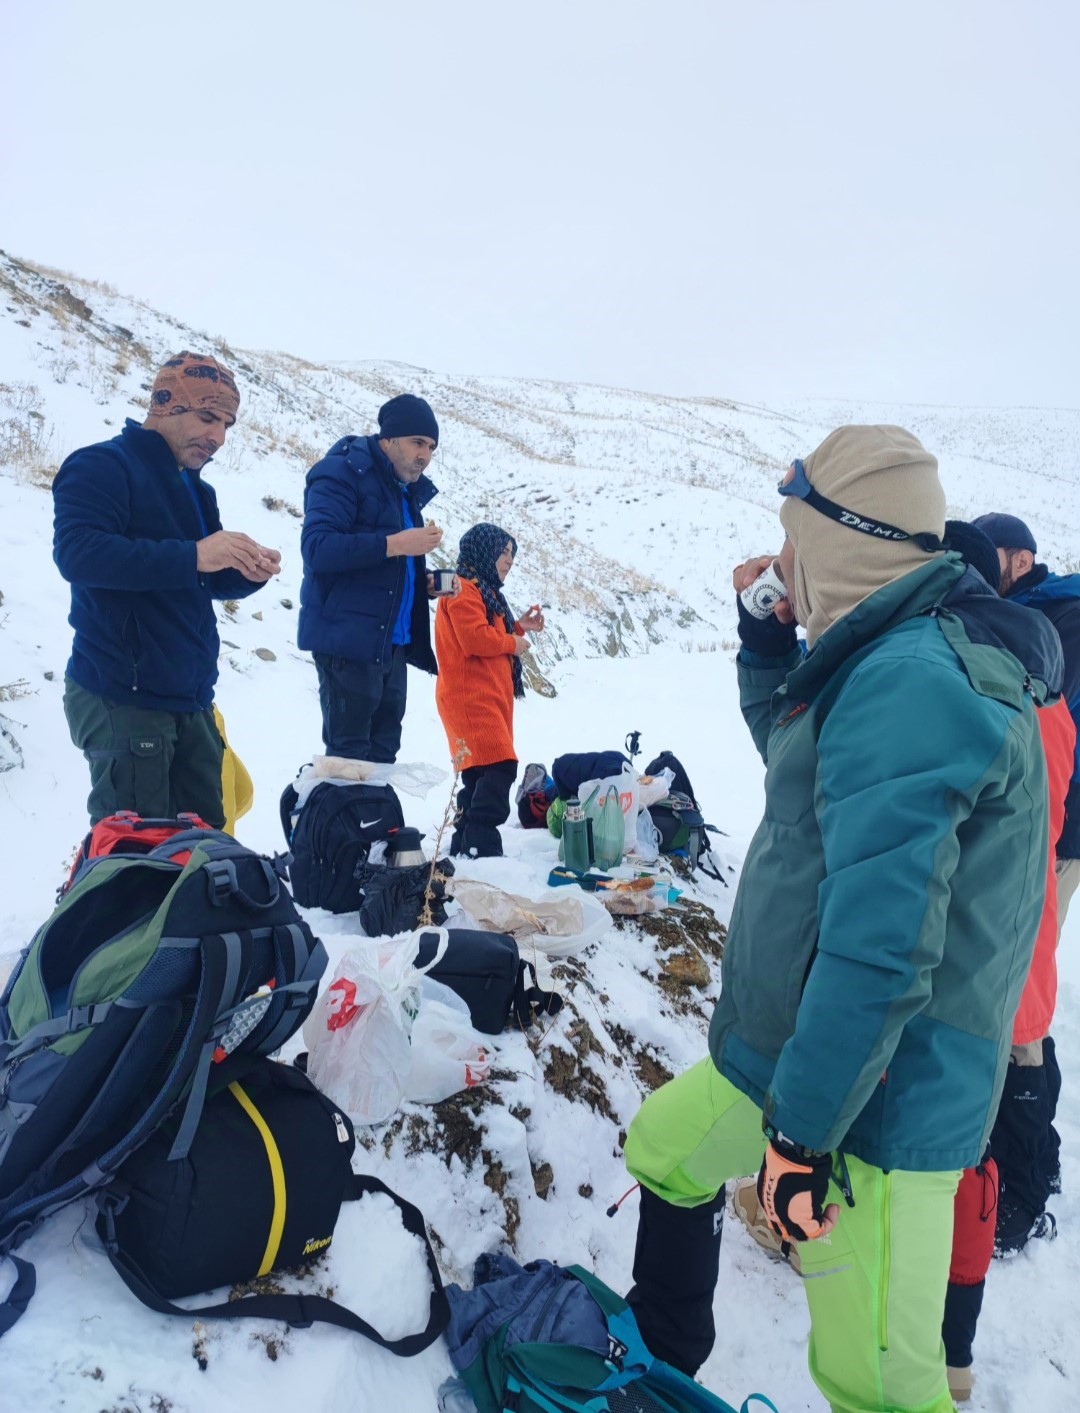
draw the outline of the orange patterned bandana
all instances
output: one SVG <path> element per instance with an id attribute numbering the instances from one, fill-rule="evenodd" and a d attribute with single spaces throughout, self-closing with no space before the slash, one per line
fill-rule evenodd
<path id="1" fill-rule="evenodd" d="M 157 373 L 151 391 L 149 417 L 164 417 L 177 415 L 193 410 L 207 409 L 235 422 L 240 399 L 233 374 L 213 357 L 182 351 L 168 359 Z"/>

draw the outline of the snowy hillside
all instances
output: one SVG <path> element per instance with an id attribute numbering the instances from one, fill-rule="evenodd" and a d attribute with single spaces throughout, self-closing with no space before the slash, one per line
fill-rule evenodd
<path id="1" fill-rule="evenodd" d="M 315 671 L 294 643 L 301 572 L 298 519 L 306 467 L 341 434 L 372 430 L 378 405 L 401 390 L 427 395 L 441 420 L 433 512 L 451 544 L 475 519 L 494 518 L 519 538 L 520 555 L 508 585 L 512 604 L 550 603 L 549 626 L 515 730 L 521 761 L 620 745 L 628 729 L 642 730 L 644 752 L 677 751 L 722 831 L 731 887 L 706 882 L 660 926 L 621 926 L 552 974 L 568 1003 L 547 1029 L 502 1037 L 494 1082 L 433 1109 L 408 1104 L 393 1122 L 365 1135 L 357 1166 L 382 1178 L 425 1211 L 447 1280 L 467 1281 L 476 1254 L 508 1242 L 519 1257 L 583 1262 L 618 1289 L 629 1284 L 637 1198 L 609 1220 L 604 1211 L 627 1187 L 620 1140 L 645 1092 L 702 1056 L 738 865 L 762 809 L 761 769 L 737 710 L 731 564 L 777 545 L 775 484 L 781 467 L 843 420 L 891 420 L 912 428 L 938 456 L 953 514 L 1004 508 L 1026 516 L 1054 567 L 1080 568 L 1080 411 L 799 404 L 780 410 L 579 385 L 442 374 L 378 361 L 322 367 L 284 355 L 241 351 L 96 284 L 42 272 L 0 254 L 0 712 L 22 752 L 22 767 L 0 772 L 0 973 L 44 917 L 85 823 L 86 766 L 69 742 L 61 702 L 68 646 L 67 590 L 51 562 L 50 473 L 72 447 L 113 435 L 144 404 L 153 368 L 177 348 L 213 349 L 238 372 L 241 418 L 211 470 L 226 524 L 283 549 L 282 578 L 220 618 L 224 660 L 217 694 L 232 739 L 257 783 L 256 807 L 239 828 L 244 841 L 265 851 L 281 848 L 277 794 L 320 743 Z M 38 1268 L 38 1293 L 25 1318 L 0 1342 L 0 1405 L 5 1413 L 219 1413 L 346 1409 L 431 1413 L 450 1364 L 441 1346 L 403 1362 L 337 1330 L 291 1331 L 258 1320 L 226 1328 L 157 1317 L 137 1305 L 106 1265 L 81 1206 L 59 1215 L 23 1249 Z M 1053 1201 L 1062 1236 L 991 1272 L 977 1348 L 974 1411 L 1062 1413 L 1080 1406 L 1073 1314 L 1080 1259 L 1080 912 L 1074 912 L 1063 946 L 1058 1038 L 1064 1074 L 1065 1195 Z M 715 1351 L 701 1377 L 736 1405 L 753 1389 L 769 1393 L 782 1413 L 824 1409 L 806 1370 L 808 1318 L 797 1278 L 766 1260 L 732 1220 L 722 1250 Z M 330 1256 L 301 1284 L 327 1288 L 393 1335 L 413 1326 L 426 1301 L 420 1254 L 377 1199 L 343 1214 Z M 458 870 L 539 897 L 556 847 L 546 834 L 506 829 L 507 857 Z M 447 764 L 429 679 L 413 673 L 401 759 Z M 405 796 L 407 820 L 432 834 L 446 806 L 450 777 L 421 801 Z M 348 919 L 310 914 L 334 959 L 349 945 Z"/>

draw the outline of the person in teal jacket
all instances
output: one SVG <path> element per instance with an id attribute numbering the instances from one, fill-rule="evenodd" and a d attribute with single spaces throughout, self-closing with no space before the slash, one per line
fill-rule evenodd
<path id="1" fill-rule="evenodd" d="M 740 608 L 739 682 L 744 716 L 766 764 L 765 814 L 750 844 L 735 901 L 706 1059 L 650 1096 L 630 1127 L 627 1165 L 642 1187 L 631 1302 L 652 1352 L 694 1374 L 714 1343 L 713 1305 L 726 1179 L 757 1170 L 760 1204 L 779 1238 L 797 1241 L 811 1315 L 810 1371 L 835 1413 L 947 1413 L 951 1408 L 940 1332 L 950 1258 L 953 1200 L 961 1169 L 981 1159 L 1008 1063 L 1011 1024 L 1029 964 L 1043 901 L 1047 842 L 1047 782 L 1034 705 L 1061 689 L 1061 647 L 1041 616 L 1001 600 L 942 543 L 946 507 L 935 461 L 911 434 L 893 426 L 840 427 L 781 482 L 784 547 L 777 563 L 789 595 L 762 621 Z M 774 556 L 738 566 L 734 587 L 747 588 Z M 806 628 L 805 650 L 796 638 L 794 619 Z"/>

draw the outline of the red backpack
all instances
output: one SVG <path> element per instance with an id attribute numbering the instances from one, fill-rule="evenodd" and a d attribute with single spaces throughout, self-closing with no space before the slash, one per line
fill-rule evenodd
<path id="1" fill-rule="evenodd" d="M 93 826 L 79 847 L 68 878 L 58 891 L 57 902 L 65 895 L 84 868 L 93 860 L 114 854 L 145 854 L 179 833 L 195 829 L 210 830 L 211 826 L 193 813 L 184 813 L 172 818 L 143 818 L 134 812 L 125 810 L 106 817 Z M 177 861 L 184 864 L 191 855 L 177 854 Z"/>

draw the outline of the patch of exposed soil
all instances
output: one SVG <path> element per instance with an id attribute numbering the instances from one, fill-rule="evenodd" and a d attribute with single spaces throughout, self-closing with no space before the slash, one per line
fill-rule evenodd
<path id="1" fill-rule="evenodd" d="M 661 912 L 634 917 L 615 917 L 616 928 L 637 927 L 645 934 L 655 939 L 661 951 L 678 946 L 685 948 L 688 941 L 698 948 L 705 956 L 717 961 L 721 960 L 727 935 L 726 927 L 718 921 L 712 909 L 698 899 L 685 899 Z"/>
<path id="2" fill-rule="evenodd" d="M 608 1031 L 611 1037 L 629 1061 L 641 1085 L 646 1091 L 651 1092 L 673 1078 L 673 1073 L 657 1056 L 652 1046 L 645 1045 L 635 1036 L 617 1024 L 609 1024 Z"/>
<path id="3" fill-rule="evenodd" d="M 507 1243 L 511 1249 L 516 1249 L 516 1236 L 520 1223 L 520 1210 L 518 1200 L 508 1193 L 509 1176 L 499 1160 L 492 1157 L 489 1151 L 483 1150 L 481 1156 L 485 1164 L 484 1183 L 500 1199 L 505 1213 L 504 1228 Z"/>
<path id="4" fill-rule="evenodd" d="M 572 1047 L 570 1051 L 554 1046 L 548 1051 L 544 1069 L 545 1079 L 552 1089 L 574 1102 L 583 1102 L 612 1121 L 618 1123 L 617 1117 L 610 1104 L 602 1076 L 587 1062 L 591 1054 L 601 1055 L 605 1053 L 586 1020 L 578 1015 L 569 1025 L 565 1034 Z"/>

